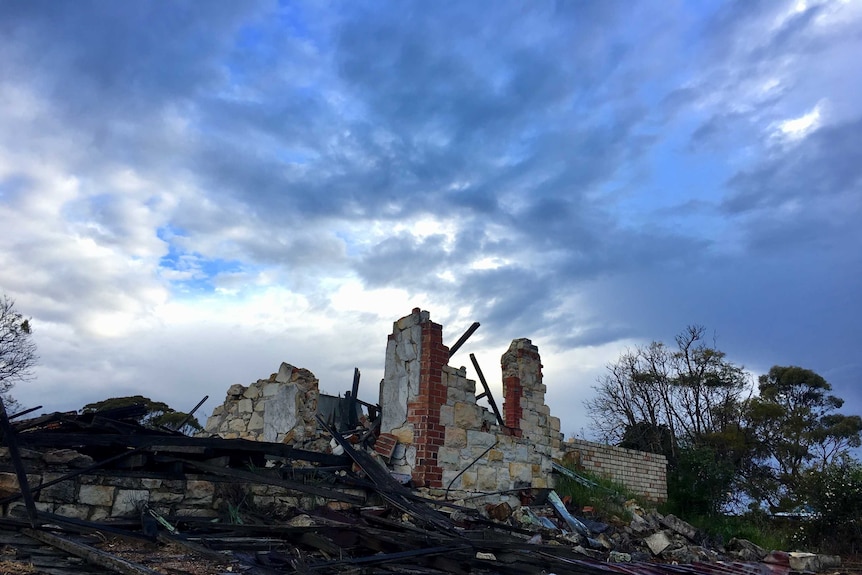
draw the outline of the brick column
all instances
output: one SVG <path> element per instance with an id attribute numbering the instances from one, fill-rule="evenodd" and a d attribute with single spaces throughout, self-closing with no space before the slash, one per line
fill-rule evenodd
<path id="1" fill-rule="evenodd" d="M 537 347 L 527 338 L 513 340 L 508 350 L 501 358 L 501 366 L 503 375 L 504 417 L 506 425 L 511 429 L 513 434 L 519 437 L 523 436 L 525 422 L 529 427 L 528 431 L 531 437 L 538 431 L 548 426 L 539 421 L 538 410 L 544 409 L 544 387 L 542 383 L 541 362 Z M 539 440 L 536 436 L 535 441 Z"/>
<path id="2" fill-rule="evenodd" d="M 520 424 L 523 414 L 521 403 L 521 398 L 523 394 L 523 390 L 520 377 L 516 375 L 513 375 L 503 378 L 504 408 L 504 415 L 505 425 L 511 430 L 512 434 L 518 437 L 522 437 L 522 431 L 520 428 Z"/>
<path id="3" fill-rule="evenodd" d="M 426 485 L 430 487 L 442 487 L 442 469 L 437 463 L 438 450 L 444 444 L 445 429 L 440 423 L 440 409 L 447 401 L 447 389 L 443 382 L 443 367 L 448 364 L 449 350 L 442 342 L 442 325 L 426 320 L 421 323 L 420 369 L 419 392 L 415 399 L 407 404 L 407 421 L 413 425 L 416 450 L 416 464 L 413 470 L 413 479 L 419 485 Z"/>

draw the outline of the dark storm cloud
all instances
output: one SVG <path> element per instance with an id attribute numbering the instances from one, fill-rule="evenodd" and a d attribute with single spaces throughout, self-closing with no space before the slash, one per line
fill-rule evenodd
<path id="1" fill-rule="evenodd" d="M 859 135 L 862 131 L 862 118 L 845 123 L 820 128 L 799 142 L 788 144 L 775 150 L 772 156 L 753 168 L 736 174 L 728 183 L 731 191 L 722 207 L 735 217 L 749 215 L 754 218 L 748 230 L 751 246 L 760 249 L 789 249 L 799 244 L 842 252 L 854 247 L 846 243 L 850 237 L 858 249 L 862 240 L 858 225 L 862 210 L 862 151 L 859 146 Z"/>

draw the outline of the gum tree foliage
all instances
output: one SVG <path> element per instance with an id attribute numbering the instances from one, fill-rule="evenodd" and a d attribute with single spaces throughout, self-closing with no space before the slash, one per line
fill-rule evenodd
<path id="1" fill-rule="evenodd" d="M 9 392 L 16 383 L 29 380 L 32 376 L 32 371 L 38 360 L 35 344 L 32 339 L 32 329 L 30 320 L 17 311 L 13 300 L 4 295 L 0 301 L 0 395 L 8 406 L 13 407 L 17 403 L 9 396 Z"/>
<path id="2" fill-rule="evenodd" d="M 670 503 L 679 512 L 706 515 L 717 513 L 729 502 L 737 469 L 746 451 L 745 431 L 740 427 L 741 409 L 751 392 L 750 381 L 743 369 L 727 360 L 726 354 L 705 342 L 705 328 L 693 324 L 676 336 L 673 348 L 657 341 L 625 352 L 617 362 L 608 366 L 608 373 L 597 381 L 596 395 L 585 404 L 603 441 L 625 447 L 664 454 L 669 462 L 668 486 Z"/>
<path id="3" fill-rule="evenodd" d="M 599 379 L 595 387 L 596 395 L 585 403 L 601 439 L 610 443 L 621 444 L 675 456 L 676 444 L 697 445 L 709 437 L 736 427 L 739 420 L 739 406 L 750 390 L 749 381 L 743 369 L 728 361 L 725 353 L 705 343 L 705 328 L 693 324 L 675 337 L 675 348 L 656 342 L 624 352 L 618 361 L 608 366 L 608 373 Z"/>
<path id="4" fill-rule="evenodd" d="M 773 510 L 788 510 L 803 504 L 809 504 L 814 494 L 805 486 L 813 484 L 811 478 L 823 473 L 834 473 L 835 465 L 849 456 L 849 448 L 862 447 L 862 418 L 856 415 L 845 415 L 838 413 L 844 400 L 829 393 L 833 388 L 823 377 L 810 370 L 794 366 L 775 366 L 759 378 L 759 395 L 748 402 L 746 413 L 747 423 L 754 440 L 751 475 L 748 479 L 750 493 L 754 498 L 764 502 Z"/>
<path id="5" fill-rule="evenodd" d="M 140 424 L 155 429 L 165 428 L 177 430 L 185 434 L 189 434 L 203 429 L 198 420 L 192 416 L 181 428 L 179 427 L 187 417 L 186 413 L 174 410 L 165 403 L 154 401 L 149 398 L 140 395 L 112 398 L 88 404 L 80 410 L 81 414 L 85 414 L 140 405 L 146 409 L 145 413 L 135 420 Z"/>

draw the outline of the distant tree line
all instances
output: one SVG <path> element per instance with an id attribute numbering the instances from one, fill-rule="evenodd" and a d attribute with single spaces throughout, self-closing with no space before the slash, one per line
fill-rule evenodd
<path id="1" fill-rule="evenodd" d="M 675 338 L 674 346 L 658 342 L 625 351 L 597 382 L 594 397 L 584 402 L 601 439 L 614 445 L 663 454 L 668 458 L 668 492 L 670 509 L 682 515 L 707 516 L 742 510 L 774 517 L 792 515 L 806 517 L 803 531 L 810 541 L 823 547 L 824 540 L 852 542 L 857 548 L 862 539 L 857 519 L 862 511 L 862 467 L 850 451 L 862 445 L 862 417 L 839 413 L 843 400 L 831 394 L 831 385 L 817 373 L 797 366 L 774 366 L 754 383 L 742 367 L 728 361 L 726 354 L 707 342 L 703 326 L 689 326 Z"/>

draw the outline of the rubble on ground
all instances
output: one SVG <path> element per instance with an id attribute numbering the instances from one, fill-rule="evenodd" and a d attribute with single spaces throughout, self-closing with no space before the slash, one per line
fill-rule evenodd
<path id="1" fill-rule="evenodd" d="M 464 491 L 453 501 L 439 490 L 415 489 L 395 479 L 372 444 L 351 443 L 354 433 L 341 433 L 324 421 L 319 422 L 344 455 L 305 452 L 280 443 L 188 437 L 139 427 L 114 412 L 91 415 L 55 414 L 16 424 L 12 439 L 29 483 L 29 506 L 11 471 L 0 473 L 0 493 L 4 514 L 0 521 L 0 542 L 5 542 L 3 560 L 23 573 L 174 573 L 185 564 L 187 573 L 328 573 L 351 574 L 389 572 L 426 574 L 561 573 L 788 573 L 833 569 L 841 563 L 832 556 L 766 551 L 749 542 L 735 539 L 719 546 L 683 520 L 627 502 L 628 518 L 604 522 L 586 516 L 550 489 L 519 489 L 515 506 L 510 493 L 471 499 Z M 11 468 L 9 447 L 0 462 Z"/>

